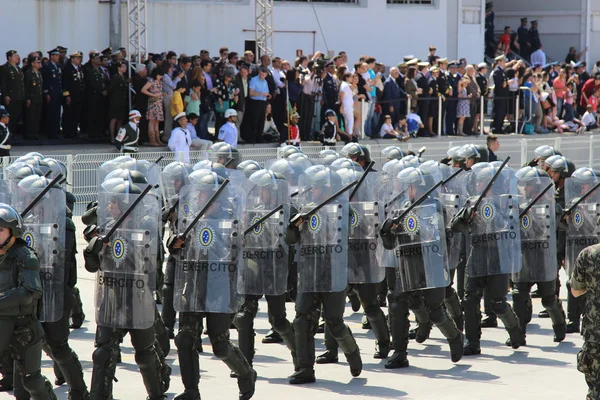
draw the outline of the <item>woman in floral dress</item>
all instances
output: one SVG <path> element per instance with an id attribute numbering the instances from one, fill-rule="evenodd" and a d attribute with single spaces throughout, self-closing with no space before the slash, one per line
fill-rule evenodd
<path id="1" fill-rule="evenodd" d="M 155 147 L 163 147 L 167 145 L 160 141 L 159 122 L 164 120 L 164 116 L 162 96 L 163 96 L 162 87 L 162 79 L 164 72 L 162 68 L 155 68 L 152 73 L 151 79 L 142 89 L 142 93 L 148 96 L 148 107 L 146 117 L 149 122 L 149 145 Z"/>

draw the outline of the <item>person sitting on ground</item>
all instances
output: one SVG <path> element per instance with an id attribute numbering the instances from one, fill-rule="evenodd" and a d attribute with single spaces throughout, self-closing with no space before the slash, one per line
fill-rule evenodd
<path id="1" fill-rule="evenodd" d="M 335 146 L 337 140 L 343 140 L 345 144 L 347 144 L 353 141 L 357 142 L 356 138 L 343 132 L 338 129 L 336 113 L 330 109 L 325 112 L 326 121 L 323 125 L 320 133 L 319 138 L 321 142 L 324 146 Z"/>
<path id="2" fill-rule="evenodd" d="M 410 137 L 415 138 L 417 137 L 417 132 L 421 129 L 425 127 L 420 117 L 417 113 L 419 108 L 415 107 L 411 108 L 411 112 L 406 116 L 407 122 L 407 127 Z"/>
<path id="3" fill-rule="evenodd" d="M 187 115 L 188 122 L 186 126 L 187 129 L 190 133 L 191 143 L 190 147 L 196 150 L 209 150 L 213 143 L 213 142 L 208 140 L 200 139 L 197 135 L 195 127 L 196 127 L 198 123 L 199 117 L 196 113 L 191 113 Z"/>
<path id="4" fill-rule="evenodd" d="M 263 142 L 271 142 L 277 140 L 279 140 L 280 134 L 275 123 L 272 113 L 272 108 L 271 104 L 267 104 L 265 114 L 265 120 L 263 132 Z"/>
<path id="5" fill-rule="evenodd" d="M 405 141 L 411 138 L 408 135 L 404 136 L 400 131 L 396 130 L 392 124 L 392 119 L 390 115 L 384 115 L 384 122 L 381 127 L 380 134 L 381 138 L 386 139 L 396 139 Z"/>

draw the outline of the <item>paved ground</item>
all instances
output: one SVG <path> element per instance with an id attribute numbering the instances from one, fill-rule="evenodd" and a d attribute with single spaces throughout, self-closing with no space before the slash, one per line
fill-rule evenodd
<path id="1" fill-rule="evenodd" d="M 345 316 L 358 341 L 363 358 L 364 368 L 362 375 L 353 379 L 342 355 L 340 363 L 316 367 L 317 382 L 311 385 L 295 386 L 287 384 L 287 377 L 293 370 L 289 353 L 283 345 L 275 344 L 264 345 L 260 341 L 268 330 L 266 302 L 262 301 L 256 323 L 257 337 L 255 367 L 259 375 L 255 400 L 298 399 L 316 400 L 337 398 L 352 399 L 499 399 L 583 399 L 587 390 L 583 376 L 576 369 L 576 354 L 583 342 L 579 334 L 569 335 L 562 344 L 553 343 L 550 319 L 537 319 L 537 314 L 542 308 L 539 299 L 534 299 L 534 317 L 528 328 L 528 346 L 515 350 L 503 345 L 508 335 L 503 328 L 483 329 L 482 356 L 466 358 L 456 364 L 450 362 L 448 344 L 434 327 L 431 339 L 421 345 L 411 341 L 409 348 L 410 368 L 391 371 L 383 369 L 384 361 L 372 359 L 374 341 L 372 332 L 362 330 L 360 326 L 361 313 L 354 313 L 347 307 Z M 93 308 L 94 294 L 94 276 L 84 270 L 82 257 L 83 239 L 79 239 L 79 285 L 83 298 L 87 319 L 83 328 L 72 332 L 71 342 L 85 369 L 85 378 L 89 385 L 91 377 L 93 344 L 95 328 Z M 205 353 L 200 356 L 202 375 L 200 386 L 203 399 L 237 399 L 236 381 L 229 378 L 229 372 L 223 363 L 212 355 L 208 339 L 204 337 Z M 114 399 L 142 400 L 146 398 L 130 342 L 127 337 L 122 345 L 123 361 L 117 368 L 118 383 L 114 384 Z M 168 393 L 169 400 L 184 389 L 180 379 L 175 344 L 171 341 L 172 349 L 168 359 L 173 368 L 171 387 Z M 45 358 L 43 364 L 44 373 L 53 380 L 52 364 Z M 316 341 L 318 353 L 323 350 L 323 334 L 319 334 Z M 66 399 L 66 386 L 56 389 L 60 399 Z M 288 302 L 288 318 L 294 318 L 293 305 Z M 237 341 L 236 331 L 232 331 L 232 340 Z M 566 306 L 564 286 L 561 295 Z M 1 394 L 0 399 L 9 397 L 5 394 Z M 78 229 L 81 233 L 81 224 L 78 220 Z"/>

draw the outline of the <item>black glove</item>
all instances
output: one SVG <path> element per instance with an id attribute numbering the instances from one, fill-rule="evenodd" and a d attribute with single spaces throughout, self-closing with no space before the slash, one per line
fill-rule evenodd
<path id="1" fill-rule="evenodd" d="M 91 225 L 87 227 L 83 230 L 84 239 L 89 243 L 93 237 L 95 237 L 98 231 L 98 229 L 97 225 Z"/>
<path id="2" fill-rule="evenodd" d="M 380 236 L 382 240 L 384 248 L 388 250 L 392 250 L 396 247 L 397 237 L 396 231 L 393 227 L 394 223 L 391 218 L 387 218 L 383 224 L 380 230 Z"/>
<path id="3" fill-rule="evenodd" d="M 104 243 L 100 237 L 96 236 L 92 238 L 91 239 L 86 249 L 87 252 L 98 255 L 102 251 L 104 244 Z"/>
<path id="4" fill-rule="evenodd" d="M 468 232 L 469 225 L 471 218 L 472 213 L 472 209 L 468 206 L 464 206 L 451 220 L 451 231 L 459 233 L 464 232 Z"/>

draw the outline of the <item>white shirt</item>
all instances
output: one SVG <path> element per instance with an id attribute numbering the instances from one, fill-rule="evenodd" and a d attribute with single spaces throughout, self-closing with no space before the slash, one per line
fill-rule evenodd
<path id="1" fill-rule="evenodd" d="M 284 82 L 281 81 L 281 78 L 285 78 L 285 75 L 281 70 L 273 68 L 271 70 L 275 84 L 277 87 L 278 88 L 282 88 L 285 86 Z"/>
<path id="2" fill-rule="evenodd" d="M 344 107 L 348 107 L 351 109 L 353 106 L 354 102 L 353 98 L 353 94 L 350 85 L 346 82 L 342 82 L 341 86 L 340 87 L 340 92 L 344 92 L 343 103 Z"/>
<path id="3" fill-rule="evenodd" d="M 224 142 L 229 144 L 233 147 L 237 148 L 238 144 L 238 132 L 237 128 L 235 124 L 231 122 L 227 122 L 219 129 L 218 139 Z"/>
<path id="4" fill-rule="evenodd" d="M 410 119 L 414 120 L 418 122 L 419 125 L 420 123 L 421 125 L 422 121 L 419 115 L 415 113 L 409 113 L 407 116 L 407 120 Z"/>
<path id="5" fill-rule="evenodd" d="M 581 121 L 585 127 L 592 125 L 596 123 L 596 119 L 594 117 L 592 113 L 586 111 L 583 116 L 581 120 Z"/>
<path id="6" fill-rule="evenodd" d="M 187 126 L 186 124 L 186 128 L 190 133 L 190 137 L 192 140 L 196 138 L 197 138 L 197 134 L 195 130 L 195 128 L 192 124 L 188 122 Z"/>
<path id="7" fill-rule="evenodd" d="M 191 141 L 190 132 L 186 129 L 179 127 L 172 130 L 170 140 L 169 138 L 168 145 L 169 149 L 175 153 L 175 160 L 184 162 L 189 164 L 190 160 L 189 156 Z"/>
<path id="8" fill-rule="evenodd" d="M 395 136 L 397 134 L 395 134 L 393 126 L 390 124 L 386 124 L 384 123 L 381 128 L 380 132 L 380 136 L 385 136 L 386 134 L 390 134 Z"/>
<path id="9" fill-rule="evenodd" d="M 542 66 L 546 65 L 546 55 L 540 48 L 532 53 L 530 57 L 532 66 L 533 65 L 538 64 Z"/>

